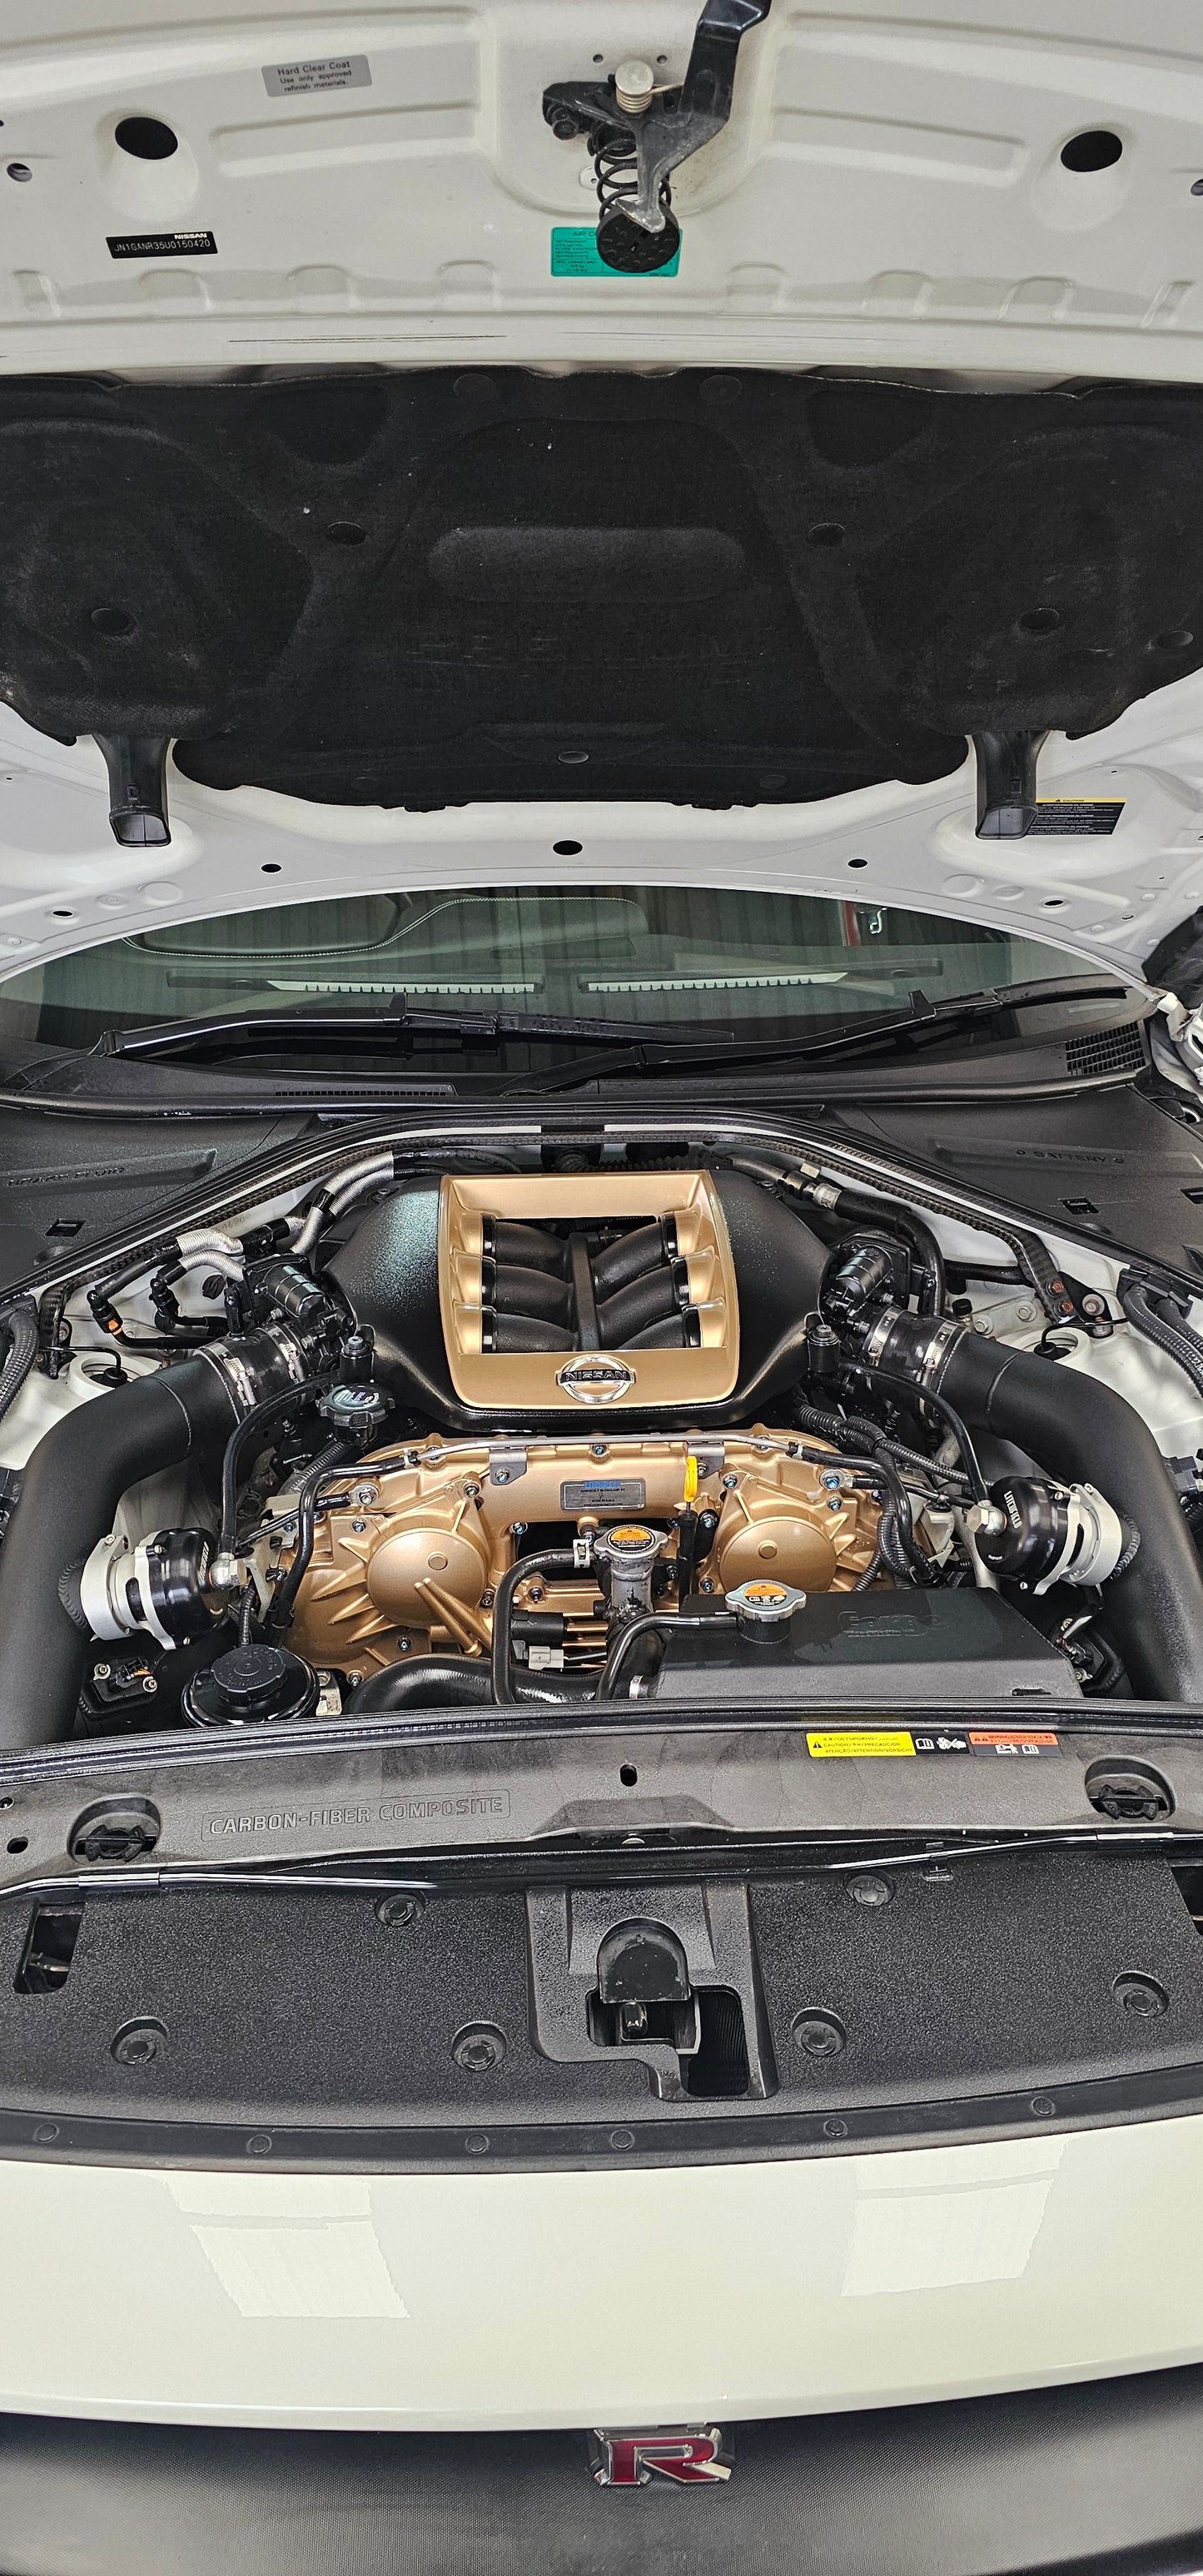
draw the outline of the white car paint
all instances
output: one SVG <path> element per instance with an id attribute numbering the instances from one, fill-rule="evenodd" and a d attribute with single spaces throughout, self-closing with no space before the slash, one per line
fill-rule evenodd
<path id="1" fill-rule="evenodd" d="M 259 788 L 209 789 L 168 768 L 172 843 L 161 850 L 123 850 L 112 840 L 103 760 L 93 743 L 55 744 L 0 707 L 0 975 L 156 923 L 349 893 L 489 883 L 708 883 L 881 901 L 981 923 L 1049 942 L 1137 981 L 1156 941 L 1203 902 L 1203 672 L 1136 702 L 1115 725 L 1085 741 L 1052 736 L 1040 760 L 1040 795 L 1123 799 L 1123 812 L 1109 837 L 988 842 L 974 838 L 975 782 L 971 758 L 952 778 L 919 787 L 890 782 L 812 804 L 715 811 L 657 803 L 483 803 L 432 813 L 308 803 Z"/>
<path id="2" fill-rule="evenodd" d="M 552 278 L 551 226 L 589 222 L 596 214 L 584 145 L 557 143 L 540 116 L 543 86 L 647 53 L 662 79 L 682 76 L 699 0 L 418 0 L 388 9 L 345 0 L 300 11 L 287 0 L 6 0 L 0 46 L 3 118 L 0 364 L 11 370 L 213 368 L 343 363 L 906 367 L 1194 380 L 1203 330 L 1199 253 L 1203 208 L 1190 192 L 1203 167 L 1203 66 L 1195 1 L 1051 0 L 1021 13 L 1013 0 L 875 0 L 872 7 L 775 5 L 769 23 L 744 39 L 731 126 L 673 180 L 685 236 L 678 278 Z M 371 85 L 271 95 L 265 68 L 366 57 Z M 114 125 L 128 113 L 164 116 L 181 130 L 181 150 L 167 162 L 133 163 L 114 146 Z M 110 237 L 211 230 L 217 253 L 146 262 L 110 256 Z M 1119 132 L 1125 153 L 1110 169 L 1072 174 L 1059 161 L 1067 138 L 1100 125 Z M 9 182 L 10 158 L 33 176 Z"/>
<path id="3" fill-rule="evenodd" d="M 0 2410 L 152 2421 L 445 2430 L 722 2420 L 851 2409 L 1103 2377 L 1203 2358 L 1203 2116 L 1057 2136 L 1043 2131 L 1013 2141 L 792 2161 L 651 2171 L 572 2172 L 411 2176 L 131 2170 L 40 2161 L 0 2163 Z M 87 2288 L 118 2263 L 138 2282 L 132 2297 L 90 2297 Z"/>

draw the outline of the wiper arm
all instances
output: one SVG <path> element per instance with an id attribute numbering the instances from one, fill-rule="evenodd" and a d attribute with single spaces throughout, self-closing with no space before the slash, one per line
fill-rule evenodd
<path id="1" fill-rule="evenodd" d="M 812 1035 L 770 1040 L 742 1040 L 700 1048 L 696 1044 L 666 1048 L 661 1031 L 640 1031 L 641 1040 L 617 1066 L 601 1059 L 581 1062 L 532 1077 L 517 1077 L 509 1089 L 526 1093 L 567 1089 L 606 1073 L 718 1072 L 730 1068 L 853 1056 L 868 1047 L 904 1041 L 921 1030 L 991 1018 L 1011 1009 L 1047 1007 L 1071 1001 L 1114 1000 L 1130 990 L 1123 982 L 1101 983 L 1086 977 L 1055 984 L 1040 981 L 1016 983 L 934 1001 L 920 991 L 913 992 L 905 1011 L 839 1021 Z"/>
<path id="2" fill-rule="evenodd" d="M 256 1050 L 270 1052 L 298 1048 L 365 1049 L 382 1052 L 431 1041 L 489 1047 L 513 1038 L 544 1042 L 588 1040 L 596 1046 L 628 1046 L 634 1041 L 663 1039 L 665 1031 L 638 1023 L 529 1012 L 410 1010 L 403 992 L 382 1009 L 259 1010 L 240 1014 L 215 1014 L 104 1031 L 93 1052 L 108 1057 L 144 1059 Z"/>

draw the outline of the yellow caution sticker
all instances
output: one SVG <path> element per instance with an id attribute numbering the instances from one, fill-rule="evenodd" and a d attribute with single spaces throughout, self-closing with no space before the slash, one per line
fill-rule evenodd
<path id="1" fill-rule="evenodd" d="M 849 1759 L 914 1756 L 917 1749 L 911 1732 L 882 1729 L 808 1732 L 806 1738 L 808 1751 L 813 1758 L 840 1758 Z"/>

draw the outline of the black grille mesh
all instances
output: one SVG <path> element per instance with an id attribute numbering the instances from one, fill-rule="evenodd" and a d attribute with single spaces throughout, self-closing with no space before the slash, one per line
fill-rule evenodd
<path id="1" fill-rule="evenodd" d="M 1136 1072 L 1143 1066 L 1144 1053 L 1140 1022 L 1131 1023 L 1087 1036 L 1069 1039 L 1066 1043 L 1066 1069 L 1071 1076 L 1088 1077 L 1113 1072 Z"/>

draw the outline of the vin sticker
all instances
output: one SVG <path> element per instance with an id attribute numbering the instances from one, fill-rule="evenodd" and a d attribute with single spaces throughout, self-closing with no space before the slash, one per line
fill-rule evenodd
<path id="1" fill-rule="evenodd" d="M 645 1509 L 646 1488 L 644 1479 L 598 1479 L 562 1482 L 560 1493 L 561 1511 L 576 1514 L 597 1510 L 615 1510 L 625 1513 Z"/>
<path id="2" fill-rule="evenodd" d="M 285 96 L 371 86 L 371 77 L 368 59 L 364 54 L 337 57 L 263 67 L 263 77 L 269 96 Z"/>
<path id="3" fill-rule="evenodd" d="M 113 259 L 148 259 L 179 256 L 214 255 L 217 251 L 216 236 L 209 230 L 195 230 L 107 237 L 108 248 Z"/>
<path id="4" fill-rule="evenodd" d="M 1113 833 L 1124 808 L 1125 799 L 1038 799 L 1034 818 L 1029 827 L 1028 836 L 1106 837 Z"/>
<path id="5" fill-rule="evenodd" d="M 879 1757 L 912 1757 L 916 1751 L 916 1742 L 909 1731 L 874 1730 L 852 1731 L 852 1730 L 808 1732 L 806 1738 L 808 1752 L 815 1759 L 837 1758 L 852 1759 Z"/>

